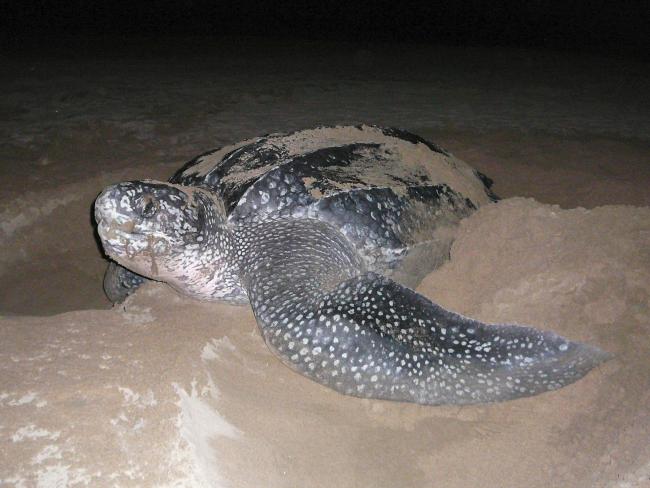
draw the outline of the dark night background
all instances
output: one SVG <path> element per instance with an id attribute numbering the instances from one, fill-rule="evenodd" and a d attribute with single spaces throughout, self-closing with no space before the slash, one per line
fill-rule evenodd
<path id="1" fill-rule="evenodd" d="M 316 2 L 284 1 L 266 2 L 249 0 L 217 1 L 167 1 L 158 2 L 50 1 L 2 2 L 0 14 L 2 33 L 7 48 L 41 47 L 43 43 L 68 45 L 82 38 L 91 38 L 96 42 L 114 43 L 125 37 L 154 37 L 161 41 L 166 38 L 187 37 L 215 38 L 249 36 L 362 41 L 409 41 L 455 45 L 512 46 L 601 52 L 646 57 L 648 48 L 650 9 L 647 1 L 570 0 L 566 1 L 533 0 L 525 1 L 506 0 L 502 1 L 470 0 L 454 2 L 406 2 L 382 0 L 345 2 L 330 0 Z"/>

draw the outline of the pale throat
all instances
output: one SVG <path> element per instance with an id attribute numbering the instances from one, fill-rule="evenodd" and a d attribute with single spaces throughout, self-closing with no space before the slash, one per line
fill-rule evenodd
<path id="1" fill-rule="evenodd" d="M 183 294 L 202 300 L 215 300 L 239 303 L 248 302 L 247 296 L 239 280 L 239 266 L 236 256 L 234 231 L 228 224 L 222 202 L 212 195 L 199 189 L 194 189 L 196 193 L 200 192 L 201 196 L 194 195 L 202 200 L 205 220 L 201 233 L 191 242 L 186 243 L 178 252 L 168 258 L 163 266 L 159 266 L 161 275 L 158 279 L 166 282 Z"/>

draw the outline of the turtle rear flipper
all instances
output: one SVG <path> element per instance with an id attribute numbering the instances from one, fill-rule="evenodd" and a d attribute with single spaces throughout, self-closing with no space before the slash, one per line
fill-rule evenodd
<path id="1" fill-rule="evenodd" d="M 105 272 L 103 283 L 104 292 L 111 302 L 116 303 L 121 303 L 143 283 L 146 281 L 146 278 L 127 269 L 111 260 Z"/>
<path id="2" fill-rule="evenodd" d="M 383 276 L 366 272 L 359 256 L 342 234 L 328 224 L 311 220 L 288 220 L 262 223 L 240 234 L 242 274 L 258 324 L 269 347 L 283 362 L 304 375 L 339 392 L 355 396 L 432 404 L 462 404 L 501 401 L 537 394 L 562 387 L 579 379 L 594 367 L 610 358 L 608 354 L 592 346 L 571 342 L 553 333 L 512 325 L 487 325 L 448 311 L 415 292 Z"/>

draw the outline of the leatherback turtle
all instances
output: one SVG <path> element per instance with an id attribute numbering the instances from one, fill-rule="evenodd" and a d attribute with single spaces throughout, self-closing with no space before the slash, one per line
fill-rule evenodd
<path id="1" fill-rule="evenodd" d="M 489 189 L 491 181 L 440 147 L 404 130 L 363 125 L 326 127 L 260 137 L 202 154 L 184 165 L 167 183 L 149 180 L 118 183 L 105 189 L 96 199 L 95 212 L 99 235 L 107 255 L 118 263 L 109 265 L 104 283 L 108 297 L 119 302 L 147 278 L 165 282 L 184 294 L 203 300 L 250 302 L 267 346 L 289 367 L 334 390 L 354 396 L 433 404 L 462 404 L 508 400 L 552 390 L 574 382 L 609 356 L 593 346 L 568 341 L 554 333 L 513 325 L 487 325 L 446 310 L 412 290 L 426 273 L 447 259 L 458 222 L 495 198 Z"/>

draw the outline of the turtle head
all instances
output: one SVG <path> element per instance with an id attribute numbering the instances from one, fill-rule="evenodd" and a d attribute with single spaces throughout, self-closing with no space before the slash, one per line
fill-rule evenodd
<path id="1" fill-rule="evenodd" d="M 237 274 L 231 263 L 232 238 L 228 230 L 222 202 L 211 193 L 202 189 L 148 180 L 117 183 L 107 188 L 95 200 L 95 217 L 98 227 L 98 233 L 105 251 L 109 256 L 123 266 L 141 275 L 155 280 L 167 282 L 180 291 L 197 298 L 218 299 L 228 299 L 242 293 L 238 286 Z"/>

